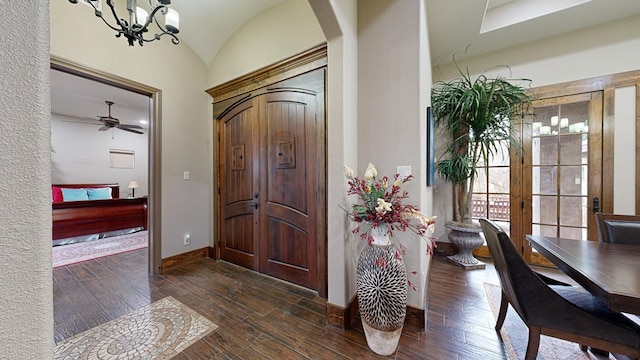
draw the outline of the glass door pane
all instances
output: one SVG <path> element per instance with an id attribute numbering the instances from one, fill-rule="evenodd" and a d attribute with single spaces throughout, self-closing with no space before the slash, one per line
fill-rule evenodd
<path id="1" fill-rule="evenodd" d="M 532 234 L 571 238 L 584 240 L 588 239 L 588 201 L 589 117 L 589 100 L 574 103 L 536 107 L 534 111 L 534 120 L 532 126 L 531 152 L 532 182 Z"/>

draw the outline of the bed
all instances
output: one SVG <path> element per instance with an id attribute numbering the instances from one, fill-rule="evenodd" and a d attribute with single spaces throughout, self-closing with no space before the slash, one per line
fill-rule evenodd
<path id="1" fill-rule="evenodd" d="M 86 235 L 97 234 L 126 229 L 137 228 L 147 229 L 147 197 L 131 198 L 119 198 L 119 184 L 52 184 L 52 218 L 53 226 L 52 237 L 54 241 L 62 239 Z M 88 200 L 64 200 L 61 196 L 57 196 L 58 190 L 62 190 L 67 194 L 72 194 L 76 192 L 81 192 L 82 189 L 93 189 L 87 191 L 96 194 L 103 194 L 110 193 L 110 198 L 95 196 Z"/>

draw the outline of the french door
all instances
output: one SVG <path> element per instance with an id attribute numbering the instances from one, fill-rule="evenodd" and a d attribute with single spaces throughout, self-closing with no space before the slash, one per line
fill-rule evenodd
<path id="1" fill-rule="evenodd" d="M 520 160 L 521 183 L 518 184 L 521 195 L 520 201 L 522 218 L 517 220 L 518 224 L 512 236 L 527 261 L 532 264 L 551 265 L 546 259 L 533 250 L 525 239 L 526 234 L 568 238 L 583 240 L 597 240 L 596 223 L 594 213 L 602 196 L 602 91 L 533 101 L 533 116 L 531 121 L 522 124 L 523 140 L 523 151 Z"/>
<path id="2" fill-rule="evenodd" d="M 473 201 L 472 213 L 475 218 L 487 217 L 494 220 L 506 231 L 527 262 L 540 265 L 551 266 L 550 262 L 533 250 L 524 237 L 528 234 L 588 240 L 597 240 L 594 210 L 602 196 L 602 120 L 603 96 L 601 91 L 581 94 L 532 101 L 533 115 L 521 120 L 514 120 L 513 123 L 522 147 L 519 152 L 502 143 L 502 150 L 478 174 Z M 488 250 L 484 247 L 474 251 L 477 256 L 488 256 Z"/>

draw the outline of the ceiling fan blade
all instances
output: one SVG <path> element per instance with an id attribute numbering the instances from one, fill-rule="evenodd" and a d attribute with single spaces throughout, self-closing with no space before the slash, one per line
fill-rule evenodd
<path id="1" fill-rule="evenodd" d="M 137 125 L 121 124 L 118 126 L 125 127 L 131 129 L 144 129 L 141 126 Z"/>
<path id="2" fill-rule="evenodd" d="M 111 128 L 107 126 L 103 126 L 97 130 L 102 131 L 106 131 Z"/>
<path id="3" fill-rule="evenodd" d="M 96 118 L 92 118 L 86 117 L 80 118 L 70 115 L 66 115 L 64 116 L 66 117 L 61 119 L 62 122 L 73 123 L 83 124 L 96 125 L 100 125 L 102 124 L 95 119 Z"/>
<path id="4" fill-rule="evenodd" d="M 119 126 L 115 126 L 119 129 L 130 132 L 138 134 L 144 134 L 144 132 L 138 130 L 133 128 L 128 127 L 121 125 L 117 125 Z"/>

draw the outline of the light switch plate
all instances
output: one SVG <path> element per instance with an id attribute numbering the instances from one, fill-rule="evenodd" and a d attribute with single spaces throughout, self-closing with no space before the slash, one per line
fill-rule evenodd
<path id="1" fill-rule="evenodd" d="M 397 166 L 397 171 L 396 171 L 400 176 L 401 178 L 405 178 L 411 175 L 411 166 Z"/>
<path id="2" fill-rule="evenodd" d="M 184 171 L 183 175 L 183 179 L 186 180 L 190 180 L 190 175 L 189 171 Z"/>

